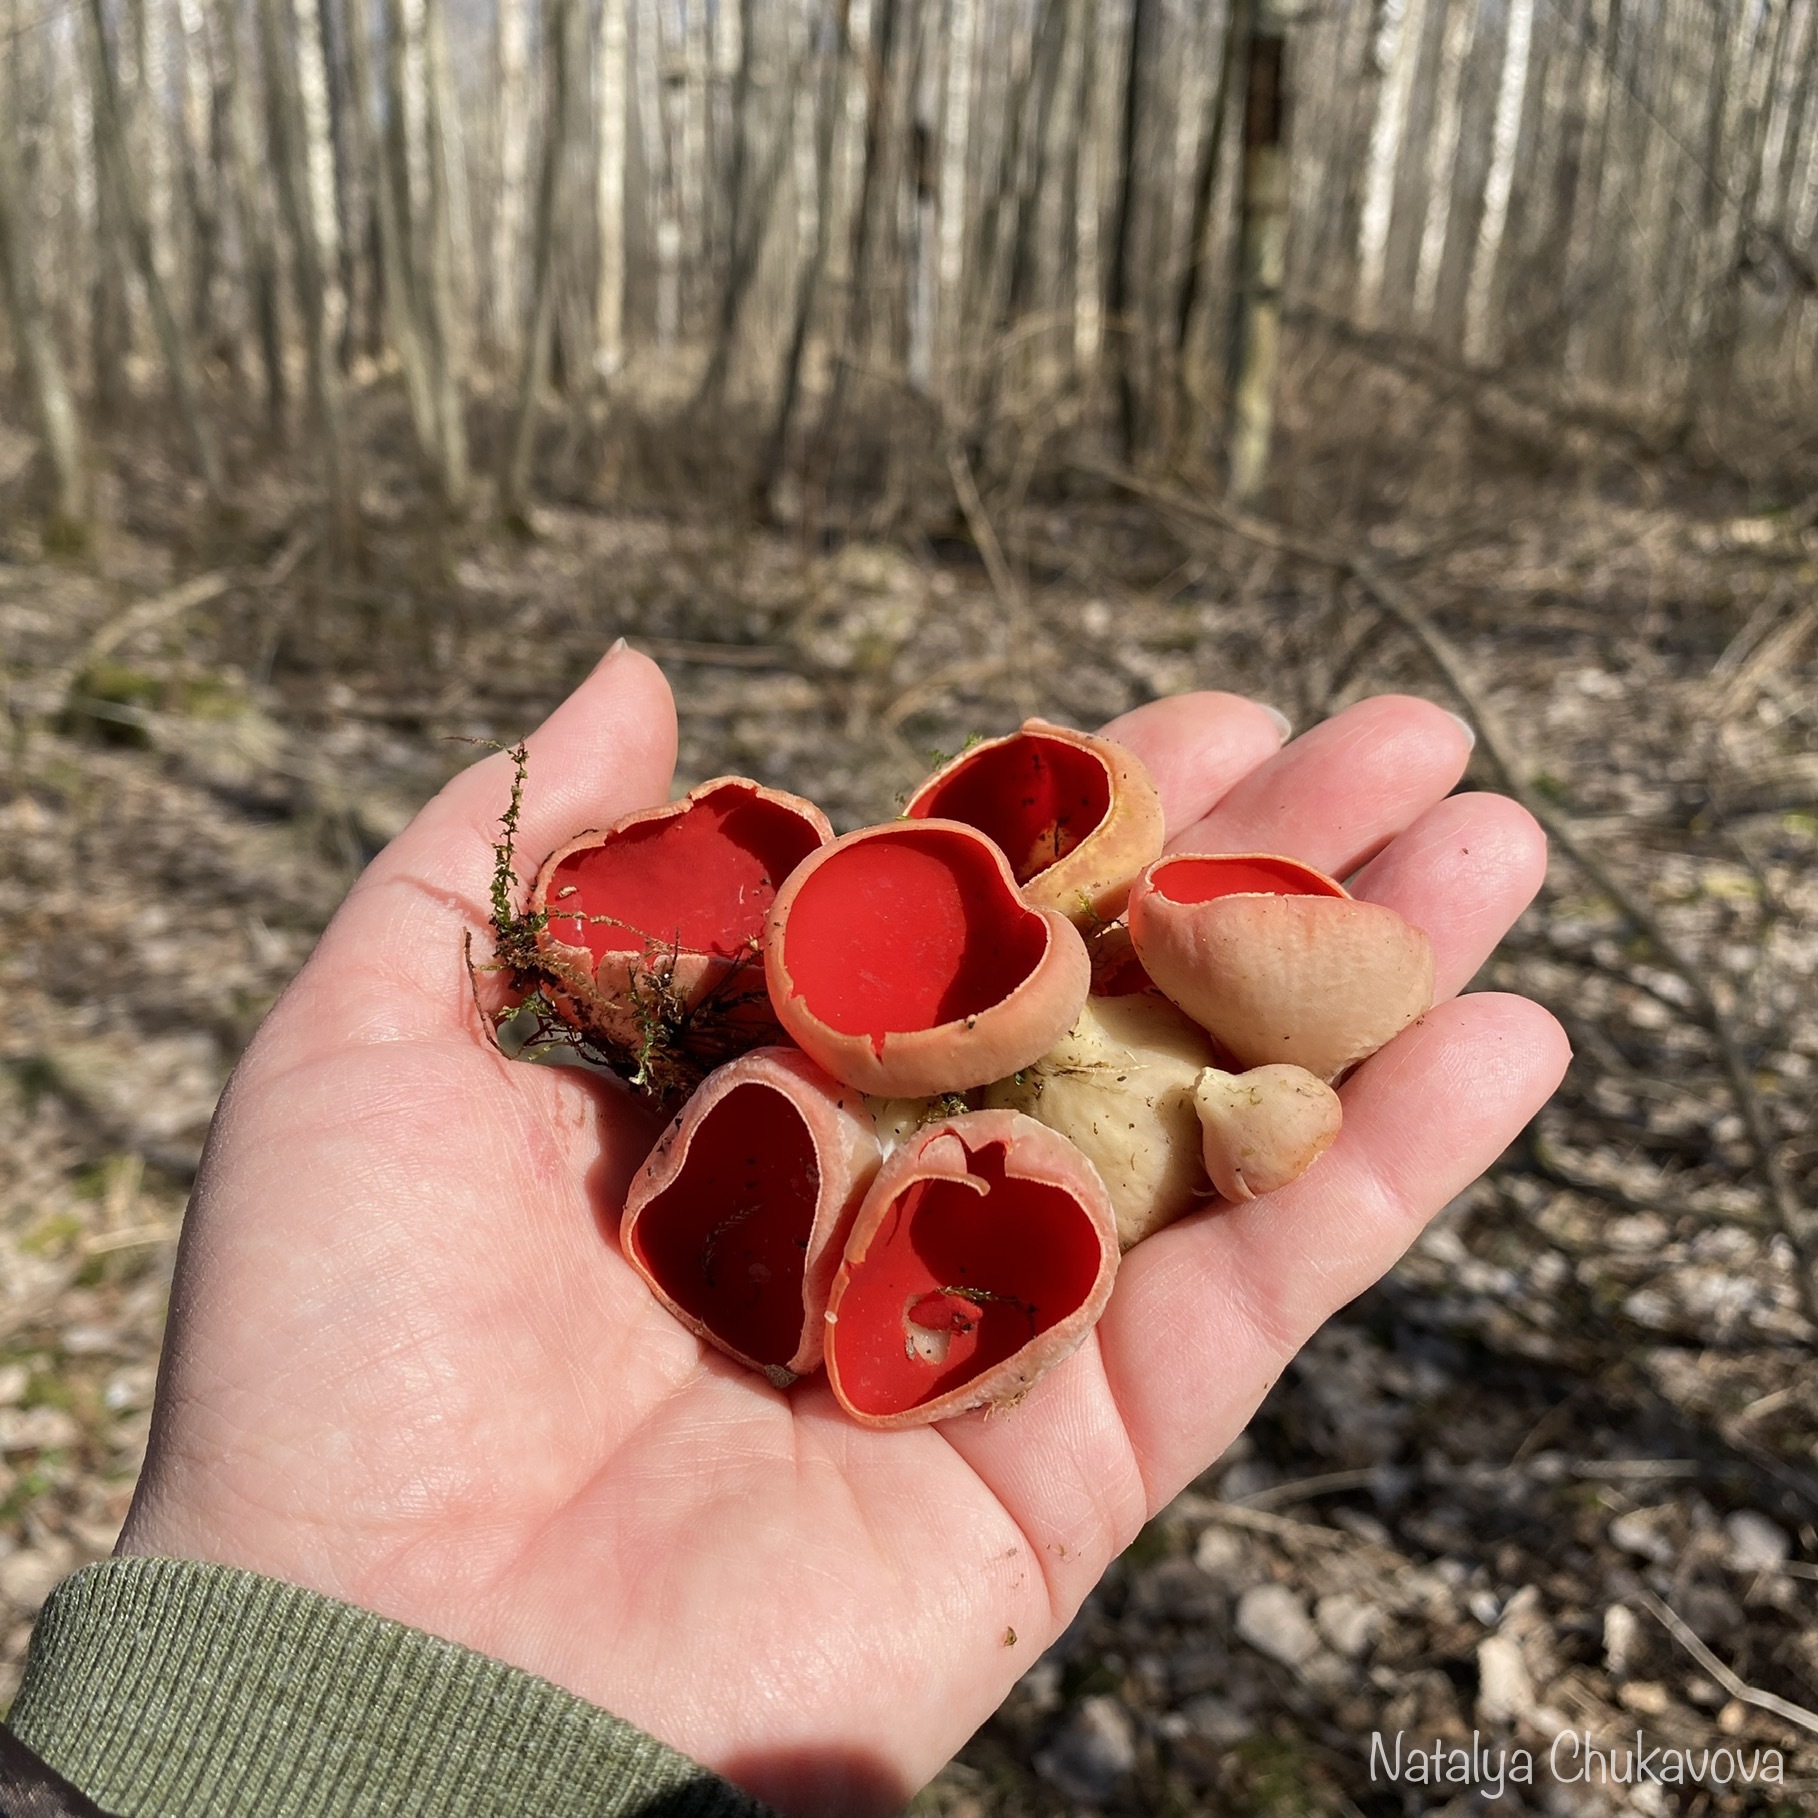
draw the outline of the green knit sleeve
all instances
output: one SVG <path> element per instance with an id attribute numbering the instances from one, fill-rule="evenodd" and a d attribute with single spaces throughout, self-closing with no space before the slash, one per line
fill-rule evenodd
<path id="1" fill-rule="evenodd" d="M 30 1748 L 108 1811 L 130 1818 L 656 1818 L 766 1818 L 768 1808 L 663 1744 L 547 1681 L 433 1636 L 279 1581 L 187 1560 L 115 1559 L 79 1572 L 59 1586 L 42 1611 L 9 1725 Z"/>

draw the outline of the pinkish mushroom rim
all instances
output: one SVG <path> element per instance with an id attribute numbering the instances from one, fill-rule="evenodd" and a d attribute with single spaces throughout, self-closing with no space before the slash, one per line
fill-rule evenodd
<path id="1" fill-rule="evenodd" d="M 642 824 L 680 817 L 720 792 L 738 791 L 793 814 L 813 829 L 823 847 L 835 837 L 825 813 L 809 799 L 736 775 L 722 775 L 699 784 L 678 799 L 629 812 L 602 828 L 583 830 L 558 847 L 539 865 L 526 912 L 545 918 L 537 943 L 550 969 L 580 995 L 590 995 L 596 986 L 598 967 L 608 958 L 626 954 L 634 967 L 651 955 L 666 953 L 661 937 L 634 930 L 637 938 L 621 948 L 608 948 L 597 963 L 588 947 L 560 939 L 547 924 L 562 919 L 562 911 L 549 909 L 547 893 L 562 863 L 579 852 L 597 848 Z M 689 955 L 683 948 L 673 958 L 694 957 L 702 961 L 702 977 L 731 969 L 739 960 L 712 954 Z M 762 942 L 763 922 L 761 917 L 751 936 L 754 957 Z"/>
<path id="2" fill-rule="evenodd" d="M 821 1366 L 827 1297 L 866 1191 L 876 1176 L 883 1157 L 863 1096 L 837 1082 L 798 1049 L 773 1047 L 755 1049 L 709 1074 L 665 1130 L 628 1189 L 619 1242 L 626 1259 L 662 1305 L 694 1335 L 782 1387 Z M 801 1290 L 802 1318 L 796 1349 L 784 1363 L 767 1363 L 737 1348 L 715 1331 L 706 1318 L 681 1306 L 657 1275 L 638 1242 L 638 1232 L 649 1209 L 683 1178 L 697 1140 L 717 1106 L 740 1089 L 751 1085 L 777 1093 L 800 1118 L 814 1150 L 818 1174 L 815 1205 L 804 1256 Z"/>
<path id="3" fill-rule="evenodd" d="M 1017 1405 L 1040 1379 L 1081 1349 L 1110 1301 L 1121 1257 L 1111 1199 L 1091 1161 L 1064 1135 L 1017 1111 L 969 1111 L 926 1125 L 887 1158 L 860 1206 L 834 1279 L 826 1316 L 829 1332 L 824 1357 L 830 1388 L 848 1416 L 862 1426 L 883 1431 L 925 1425 L 983 1408 L 1005 1409 Z M 981 1151 L 1003 1144 L 1006 1176 L 1055 1187 L 1072 1197 L 1098 1241 L 1099 1258 L 1091 1289 L 1076 1308 L 991 1367 L 938 1396 L 885 1415 L 856 1409 L 843 1387 L 836 1355 L 840 1310 L 851 1283 L 855 1258 L 861 1266 L 897 1200 L 919 1182 L 972 1178 L 970 1164 Z M 924 1164 L 929 1147 L 944 1137 L 957 1137 L 967 1159 L 964 1175 Z M 1013 1170 L 1010 1160 L 1018 1156 L 1038 1164 Z"/>
<path id="4" fill-rule="evenodd" d="M 1110 738 L 1031 717 L 1015 732 L 973 744 L 932 773 L 912 794 L 903 812 L 908 819 L 955 818 L 928 815 L 921 806 L 985 756 L 1022 741 L 1057 743 L 1098 761 L 1103 773 L 1107 800 L 1097 823 L 1066 853 L 1018 884 L 1032 906 L 1059 908 L 1078 924 L 1089 926 L 1120 915 L 1136 875 L 1151 858 L 1160 856 L 1165 834 L 1165 819 L 1159 793 L 1145 763 L 1136 752 Z M 1136 857 L 1122 859 L 1105 875 L 1100 869 L 1120 841 Z"/>
<path id="5" fill-rule="evenodd" d="M 965 823 L 930 818 L 881 824 L 842 836 L 808 855 L 786 881 L 771 908 L 763 956 L 772 1007 L 785 1032 L 829 1073 L 868 1094 L 885 1097 L 923 1097 L 985 1085 L 1033 1062 L 1070 1028 L 1090 986 L 1090 961 L 1078 930 L 1062 912 L 1029 904 L 1019 889 L 1004 854 L 985 834 Z M 836 1029 L 808 1006 L 786 954 L 790 913 L 806 886 L 826 867 L 870 842 L 934 839 L 963 841 L 989 863 L 1005 890 L 1004 907 L 1041 923 L 1043 948 L 1012 989 L 989 1004 L 941 1023 L 897 1030 L 853 1032 Z M 996 1043 L 969 1042 L 989 1017 L 1001 1033 Z M 948 1062 L 938 1058 L 957 1047 L 971 1054 L 971 1061 Z"/>

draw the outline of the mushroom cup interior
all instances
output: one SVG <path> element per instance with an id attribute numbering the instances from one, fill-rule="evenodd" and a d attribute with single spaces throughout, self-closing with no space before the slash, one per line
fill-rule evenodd
<path id="1" fill-rule="evenodd" d="M 1111 781 L 1105 761 L 1097 753 L 1066 741 L 1026 732 L 987 747 L 960 761 L 949 774 L 919 797 L 913 810 L 918 817 L 949 818 L 979 828 L 1005 852 L 1018 883 L 1023 885 L 1073 851 L 1105 821 L 1111 807 Z"/>
<path id="2" fill-rule="evenodd" d="M 1045 922 L 1008 891 L 989 845 L 956 829 L 903 827 L 856 842 L 825 860 L 803 881 L 788 908 L 784 955 L 794 992 L 821 1023 L 844 1035 L 869 1036 L 879 1051 L 889 1032 L 933 1028 L 978 1014 L 1003 1001 L 1040 963 L 1050 938 Z"/>
<path id="3" fill-rule="evenodd" d="M 969 1173 L 986 1191 L 954 1178 L 915 1180 L 892 1202 L 858 1266 L 852 1266 L 829 1337 L 845 1398 L 860 1412 L 879 1416 L 903 1412 L 960 1387 L 1009 1358 L 1083 1305 L 1093 1290 L 1102 1259 L 1099 1238 L 1079 1202 L 1063 1187 L 1007 1174 L 1007 1145 L 998 1141 L 970 1153 Z"/>
<path id="4" fill-rule="evenodd" d="M 1343 887 L 1321 873 L 1292 859 L 1263 855 L 1217 856 L 1187 855 L 1158 864 L 1150 873 L 1151 888 L 1165 900 L 1186 906 L 1240 893 L 1346 898 Z"/>
<path id="5" fill-rule="evenodd" d="M 678 1177 L 645 1205 L 631 1232 L 630 1247 L 672 1300 L 734 1350 L 762 1365 L 787 1365 L 799 1347 L 804 1319 L 802 1294 L 805 1263 L 821 1185 L 814 1141 L 800 1112 L 781 1091 L 757 1081 L 738 1085 L 712 1106 L 696 1129 Z"/>
<path id="6" fill-rule="evenodd" d="M 710 792 L 681 812 L 637 822 L 598 845 L 575 851 L 557 867 L 546 896 L 551 928 L 558 938 L 586 948 L 594 958 L 653 946 L 731 958 L 750 951 L 762 934 L 764 918 L 784 878 L 822 842 L 818 830 L 801 815 L 746 788 L 730 786 Z"/>

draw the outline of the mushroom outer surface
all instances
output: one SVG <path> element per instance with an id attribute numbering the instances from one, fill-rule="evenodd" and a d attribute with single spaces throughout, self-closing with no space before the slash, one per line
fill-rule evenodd
<path id="1" fill-rule="evenodd" d="M 1209 1199 L 1211 1188 L 1202 1161 L 1204 1138 L 1195 1098 L 1196 1082 L 1214 1060 L 1214 1045 L 1204 1030 L 1153 989 L 1111 997 L 1089 996 L 1072 1030 L 1035 1064 L 985 1090 L 987 1105 L 1021 1111 L 1069 1138 L 1092 1162 L 1112 1198 L 1120 1246 L 1125 1249 Z"/>
<path id="2" fill-rule="evenodd" d="M 1120 915 L 1133 878 L 1163 850 L 1164 818 L 1159 795 L 1141 758 L 1116 742 L 1032 718 L 1016 733 L 975 745 L 946 764 L 917 789 L 904 811 L 910 819 L 943 818 L 973 825 L 1003 849 L 1025 898 L 1034 906 L 1057 909 L 1077 923 L 1091 925 Z"/>
<path id="3" fill-rule="evenodd" d="M 1110 1200 L 1091 1165 L 1066 1138 L 1012 1111 L 971 1112 L 930 1125 L 888 1158 L 861 1207 L 833 1286 L 827 1312 L 826 1359 L 830 1386 L 849 1415 L 866 1427 L 893 1428 L 927 1424 L 980 1407 L 1013 1405 L 1044 1373 L 1080 1347 L 1110 1297 L 1119 1255 Z"/>
<path id="4" fill-rule="evenodd" d="M 1137 953 L 1154 984 L 1211 1034 L 1243 1069 L 1279 1062 L 1297 1065 L 1328 1082 L 1385 1044 L 1432 1006 L 1434 955 L 1427 935 L 1384 906 L 1354 900 L 1335 881 L 1297 862 L 1272 855 L 1173 854 L 1148 867 L 1132 890 L 1128 922 Z"/>
<path id="5" fill-rule="evenodd" d="M 1002 852 L 979 831 L 955 821 L 901 821 L 847 835 L 811 854 L 787 880 L 771 911 L 764 958 L 772 1007 L 786 1034 L 833 1076 L 871 1096 L 921 1097 L 981 1086 L 1035 1060 L 1069 1028 L 1086 996 L 1090 965 L 1078 930 L 1058 911 L 1034 909 L 1021 898 Z"/>

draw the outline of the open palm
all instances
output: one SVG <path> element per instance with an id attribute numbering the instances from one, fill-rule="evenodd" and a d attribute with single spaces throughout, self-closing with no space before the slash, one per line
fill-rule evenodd
<path id="1" fill-rule="evenodd" d="M 1441 1003 L 1348 1081 L 1341 1141 L 1306 1179 L 1264 1201 L 1199 1213 L 1130 1254 L 1097 1334 L 1012 1413 L 881 1434 L 848 1423 L 818 1377 L 784 1394 L 700 1345 L 658 1307 L 617 1251 L 621 1193 L 657 1131 L 651 1113 L 611 1086 L 566 1069 L 511 1066 L 485 1043 L 469 994 L 461 936 L 481 926 L 509 760 L 490 758 L 457 777 L 370 867 L 241 1062 L 219 1110 L 184 1232 L 151 1451 L 121 1549 L 234 1564 L 297 1582 L 529 1668 L 636 1723 L 792 1813 L 889 1810 L 932 1774 L 998 1703 L 1140 1526 L 1230 1441 L 1305 1337 L 1393 1263 L 1430 1215 L 1488 1164 L 1556 1085 L 1567 1051 L 1553 1020 L 1523 999 L 1458 993 L 1540 883 L 1543 841 L 1521 809 L 1493 795 L 1449 796 L 1469 749 L 1457 723 L 1424 702 L 1390 697 L 1357 705 L 1283 750 L 1264 711 L 1228 695 L 1195 695 L 1144 707 L 1108 729 L 1145 756 L 1162 791 L 1176 848 L 1284 851 L 1339 874 L 1431 933 Z M 532 738 L 524 855 L 668 795 L 675 745 L 673 703 L 655 667 L 621 648 Z"/>

